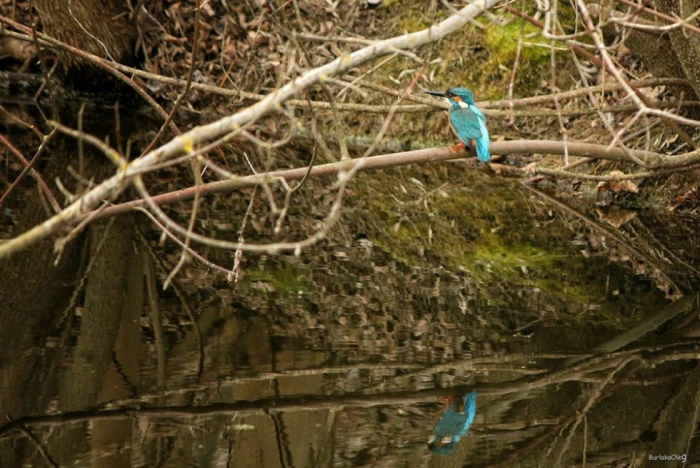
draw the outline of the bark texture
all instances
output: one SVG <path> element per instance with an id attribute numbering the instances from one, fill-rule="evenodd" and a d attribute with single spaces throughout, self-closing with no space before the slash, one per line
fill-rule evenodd
<path id="1" fill-rule="evenodd" d="M 130 12 L 126 1 L 122 0 L 35 0 L 34 4 L 37 9 L 46 33 L 70 45 L 99 56 L 123 63 L 132 63 L 134 59 L 134 46 L 137 34 L 134 22 L 130 20 Z M 86 65 L 79 58 L 67 52 L 57 51 L 60 62 L 67 68 Z"/>
<path id="2" fill-rule="evenodd" d="M 700 35 L 697 34 L 684 28 L 674 28 L 667 33 L 681 67 L 695 92 L 696 96 L 700 96 Z M 686 18 L 691 16 L 695 12 L 698 7 L 698 1 L 664 0 L 657 0 L 656 4 L 660 11 L 670 16 L 676 16 L 680 18 Z M 688 22 L 694 26 L 698 26 L 697 19 L 693 19 Z"/>

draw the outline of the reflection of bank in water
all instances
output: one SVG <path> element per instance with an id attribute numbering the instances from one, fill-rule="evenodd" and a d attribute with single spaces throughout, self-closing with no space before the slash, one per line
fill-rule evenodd
<path id="1" fill-rule="evenodd" d="M 452 401 L 447 409 L 443 411 L 440 417 L 436 422 L 433 432 L 428 444 L 430 451 L 443 455 L 450 455 L 453 451 L 460 439 L 465 436 L 474 419 L 476 411 L 476 390 L 464 396 L 464 399 L 457 399 Z"/>

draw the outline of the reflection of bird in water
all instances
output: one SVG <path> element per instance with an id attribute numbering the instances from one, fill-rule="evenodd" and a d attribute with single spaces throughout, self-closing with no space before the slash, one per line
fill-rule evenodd
<path id="1" fill-rule="evenodd" d="M 476 390 L 461 398 L 451 400 L 449 406 L 440 416 L 436 423 L 431 437 L 428 443 L 429 450 L 444 456 L 451 455 L 460 439 L 465 436 L 474 419 L 476 411 Z"/>
<path id="2" fill-rule="evenodd" d="M 469 148 L 481 161 L 485 162 L 489 161 L 491 157 L 489 148 L 490 142 L 490 138 L 486 123 L 486 119 L 484 115 L 481 111 L 475 104 L 473 94 L 469 89 L 461 87 L 449 89 L 445 92 L 426 91 L 426 93 L 435 96 L 447 98 L 451 106 L 449 113 L 449 122 L 452 129 L 464 146 Z"/>

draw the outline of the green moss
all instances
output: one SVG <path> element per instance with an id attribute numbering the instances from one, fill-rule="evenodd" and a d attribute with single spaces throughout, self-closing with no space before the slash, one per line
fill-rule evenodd
<path id="1" fill-rule="evenodd" d="M 400 20 L 398 25 L 401 31 L 406 31 L 404 32 L 411 33 L 416 32 L 427 28 L 431 25 L 425 22 L 425 21 L 414 14 L 410 14 L 410 15 Z"/>
<path id="2" fill-rule="evenodd" d="M 490 50 L 493 58 L 502 64 L 510 63 L 514 62 L 516 57 L 518 44 L 522 35 L 521 59 L 521 63 L 526 63 L 536 62 L 535 65 L 540 65 L 548 61 L 550 56 L 549 42 L 543 38 L 539 29 L 529 23 L 525 23 L 522 19 L 502 26 L 494 25 L 486 29 L 485 44 Z"/>
<path id="3" fill-rule="evenodd" d="M 549 41 L 543 39 L 540 30 L 527 22 L 521 27 L 521 20 L 509 14 L 503 14 L 505 25 L 489 24 L 482 30 L 470 24 L 441 40 L 431 57 L 439 57 L 441 61 L 430 66 L 426 75 L 431 75 L 431 88 L 444 89 L 453 86 L 466 86 L 473 90 L 477 101 L 504 99 L 508 87 L 519 39 L 523 32 L 523 45 L 515 84 L 516 96 L 531 95 L 541 84 L 543 75 L 549 75 L 548 63 L 550 55 Z M 390 10 L 397 19 L 395 28 L 387 32 L 388 36 L 426 29 L 438 19 L 427 14 L 424 5 L 419 2 L 402 2 L 400 8 L 396 5 Z M 409 58 L 399 57 L 380 68 L 375 74 L 387 86 L 394 87 L 398 79 L 410 80 L 410 76 L 405 75 L 406 70 L 415 69 L 416 65 Z M 416 114 L 413 119 L 423 118 Z"/>
<path id="4" fill-rule="evenodd" d="M 580 311 L 583 304 L 598 303 L 608 294 L 600 281 L 590 281 L 589 277 L 599 270 L 599 277 L 606 277 L 610 265 L 604 260 L 585 259 L 569 244 L 570 232 L 564 224 L 552 223 L 545 230 L 537 225 L 517 185 L 508 190 L 481 180 L 483 176 L 435 167 L 423 167 L 402 175 L 406 182 L 411 176 L 431 187 L 439 186 L 438 180 L 454 180 L 440 193 L 433 194 L 421 203 L 409 203 L 420 196 L 413 185 L 404 184 L 405 190 L 398 191 L 396 185 L 362 177 L 357 191 L 373 195 L 364 200 L 363 209 L 354 212 L 363 218 L 356 224 L 373 242 L 393 260 L 414 268 L 428 267 L 437 264 L 450 271 L 467 271 L 480 290 L 480 296 L 488 305 L 508 307 L 510 297 L 502 291 L 539 290 L 543 298 L 551 304 L 573 304 L 573 308 Z M 614 305 L 608 310 L 596 309 L 594 321 L 618 328 L 625 325 Z M 591 314 L 574 315 L 566 320 L 591 320 Z"/>
<path id="5" fill-rule="evenodd" d="M 511 78 L 511 72 L 516 56 L 519 38 L 523 35 L 523 42 L 515 86 L 517 95 L 527 95 L 533 93 L 540 85 L 543 75 L 549 75 L 550 43 L 541 37 L 541 31 L 528 23 L 521 29 L 521 22 L 510 15 L 506 15 L 509 23 L 501 26 L 493 24 L 482 30 L 471 26 L 467 26 L 440 41 L 437 53 L 441 59 L 438 65 L 430 71 L 432 82 L 431 87 L 438 89 L 445 89 L 452 86 L 465 86 L 474 90 L 476 101 L 504 99 L 506 93 L 507 85 Z M 400 14 L 404 17 L 397 22 L 401 31 L 413 32 L 423 29 L 429 25 L 419 12 L 409 10 Z M 406 59 L 398 59 L 382 68 L 381 75 L 397 77 L 404 71 L 416 65 Z M 387 80 L 386 85 L 393 86 L 396 84 Z"/>
<path id="6" fill-rule="evenodd" d="M 481 262 L 485 262 L 495 266 L 500 269 L 514 269 L 531 268 L 537 266 L 547 266 L 555 256 L 548 254 L 541 249 L 526 245 L 512 244 L 507 247 L 498 244 L 496 245 L 486 245 L 475 250 L 473 254 L 473 260 Z"/>
<path id="7" fill-rule="evenodd" d="M 278 264 L 270 267 L 246 270 L 246 275 L 245 279 L 249 283 L 264 282 L 269 284 L 273 288 L 275 292 L 285 295 L 293 295 L 299 292 L 305 292 L 309 290 L 311 283 L 309 276 L 309 272 L 282 259 L 280 259 Z"/>

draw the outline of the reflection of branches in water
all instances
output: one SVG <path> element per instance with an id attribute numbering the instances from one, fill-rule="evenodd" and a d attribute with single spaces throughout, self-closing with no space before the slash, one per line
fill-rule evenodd
<path id="1" fill-rule="evenodd" d="M 444 389 L 435 389 L 423 391 L 409 391 L 395 392 L 378 395 L 353 395 L 341 396 L 309 395 L 301 397 L 284 398 L 255 401 L 240 401 L 233 403 L 221 403 L 199 406 L 179 406 L 137 407 L 89 410 L 27 417 L 9 422 L 0 428 L 0 437 L 11 431 L 18 429 L 21 424 L 43 427 L 75 422 L 146 417 L 186 417 L 232 415 L 237 417 L 251 415 L 261 415 L 268 411 L 278 411 L 282 412 L 339 409 L 347 407 L 368 408 L 382 406 L 403 406 L 411 404 L 434 403 L 441 398 L 469 392 L 473 387 L 460 386 Z"/>
<path id="2" fill-rule="evenodd" d="M 153 332 L 156 351 L 156 356 L 157 376 L 156 380 L 158 389 L 165 389 L 166 385 L 166 361 L 165 338 L 163 327 L 163 319 L 157 296 L 156 280 L 154 267 L 148 256 L 143 255 L 143 264 L 149 315 L 151 326 Z M 137 228 L 137 233 L 141 240 L 141 244 L 152 256 L 152 252 L 140 229 Z"/>
<path id="3" fill-rule="evenodd" d="M 690 294 L 670 304 L 662 310 L 644 320 L 634 327 L 613 338 L 613 339 L 594 348 L 594 353 L 605 353 L 617 350 L 635 341 L 645 335 L 655 330 L 668 321 L 681 314 L 694 310 L 698 304 L 698 294 Z"/>
<path id="4" fill-rule="evenodd" d="M 514 460 L 543 451 L 542 443 L 551 443 L 554 454 L 566 459 L 563 455 L 571 446 L 579 447 L 578 443 L 572 445 L 572 438 L 593 408 L 606 398 L 614 394 L 616 388 L 627 384 L 627 378 L 632 376 L 638 368 L 649 368 L 654 364 L 683 359 L 696 359 L 700 348 L 700 340 L 690 340 L 680 343 L 672 343 L 656 346 L 647 346 L 594 356 L 590 359 L 558 370 L 505 383 L 480 385 L 478 391 L 485 401 L 480 408 L 480 414 L 487 415 L 489 420 L 497 419 L 499 403 L 488 396 L 509 395 L 517 401 L 524 392 L 531 399 L 533 390 L 556 387 L 565 381 L 588 382 L 597 379 L 593 392 L 583 392 L 579 398 L 582 403 L 569 405 L 571 414 L 564 414 L 560 417 L 540 420 L 535 424 L 528 422 L 507 426 L 496 424 L 488 426 L 489 431 L 507 431 L 502 438 L 517 437 L 525 443 L 519 444 L 497 463 L 501 466 L 511 466 Z M 313 395 L 297 398 L 278 397 L 262 401 L 198 406 L 171 406 L 141 407 L 144 403 L 132 402 L 129 407 L 77 412 L 27 418 L 10 423 L 0 429 L 0 439 L 8 437 L 8 433 L 19 429 L 21 423 L 35 430 L 42 428 L 55 430 L 64 425 L 84 421 L 133 419 L 138 427 L 148 427 L 169 421 L 184 430 L 193 425 L 217 425 L 235 418 L 267 415 L 279 422 L 285 414 L 302 411 L 335 410 L 389 407 L 399 409 L 423 404 L 435 405 L 440 398 L 470 391 L 472 387 L 459 386 L 450 388 L 415 391 L 386 392 L 382 394 L 337 396 Z M 554 355 L 541 355 L 521 356 L 525 359 L 540 360 Z M 601 382 L 601 372 L 608 374 Z M 480 429 L 478 420 L 476 429 L 478 434 Z M 282 436 L 277 443 L 284 443 Z"/>
<path id="5" fill-rule="evenodd" d="M 622 333 L 604 344 L 598 346 L 593 350 L 598 356 L 592 356 L 587 360 L 581 357 L 568 359 L 563 368 L 579 367 L 579 371 L 583 373 L 597 372 L 595 370 L 580 368 L 578 364 L 589 360 L 592 366 L 606 362 L 614 364 L 608 368 L 608 374 L 603 380 L 596 382 L 590 395 L 583 395 L 584 403 L 576 406 L 583 408 L 558 425 L 551 428 L 497 464 L 507 464 L 531 452 L 558 431 L 547 453 L 549 454 L 556 449 L 555 456 L 561 466 L 565 455 L 580 424 L 593 407 L 603 399 L 611 395 L 616 387 L 628 382 L 640 367 L 650 367 L 658 363 L 680 360 L 697 360 L 698 341 L 690 341 L 691 350 L 672 350 L 678 343 L 666 345 L 643 347 L 612 353 L 635 340 L 656 329 L 664 323 L 682 313 L 691 311 L 697 305 L 697 295 L 688 295 L 672 304 L 628 331 Z M 560 446 L 556 448 L 559 438 L 569 426 L 567 435 Z M 584 443 L 583 457 L 585 460 L 586 454 L 587 431 L 584 430 Z M 626 371 L 614 382 L 613 377 L 624 369 Z M 539 378 L 540 382 L 548 380 L 545 378 Z"/>
<path id="6" fill-rule="evenodd" d="M 45 461 L 51 466 L 55 468 L 58 468 L 59 466 L 53 459 L 47 451 L 42 442 L 23 424 L 18 424 L 18 430 L 26 436 L 34 445 Z"/>
<path id="7" fill-rule="evenodd" d="M 22 418 L 0 427 L 0 436 L 18 428 L 20 424 L 39 426 L 54 426 L 58 424 L 90 420 L 115 419 L 126 417 L 188 417 L 233 414 L 239 416 L 263 414 L 265 410 L 286 411 L 336 409 L 349 407 L 362 408 L 385 406 L 404 406 L 414 404 L 435 403 L 437 399 L 471 391 L 474 386 L 459 386 L 447 388 L 388 392 L 379 394 L 334 396 L 322 395 L 310 395 L 299 397 L 270 399 L 255 401 L 240 401 L 233 403 L 221 403 L 199 406 L 175 406 L 141 407 L 137 404 L 127 407 L 72 412 Z M 700 340 L 694 339 L 667 344 L 643 346 L 592 357 L 567 367 L 536 376 L 523 378 L 516 381 L 479 385 L 479 394 L 483 396 L 505 395 L 532 390 L 571 381 L 579 381 L 589 375 L 601 372 L 608 372 L 618 367 L 621 363 L 638 361 L 644 366 L 682 360 L 694 360 L 700 352 Z M 530 355 L 528 359 L 538 359 L 538 355 Z M 487 413 L 490 403 L 481 409 Z"/>
<path id="8" fill-rule="evenodd" d="M 504 370 L 503 366 L 509 363 L 518 363 L 527 362 L 529 371 L 540 373 L 545 372 L 544 368 L 538 371 L 532 369 L 534 360 L 549 360 L 556 359 L 571 358 L 578 355 L 570 353 L 519 354 L 515 353 L 514 354 L 488 356 L 462 360 L 458 360 L 426 367 L 419 368 L 411 372 L 407 372 L 392 378 L 364 388 L 362 393 L 371 394 L 379 393 L 388 389 L 393 389 L 403 387 L 407 385 L 415 378 L 421 375 L 445 372 L 455 369 L 461 372 L 471 372 L 475 373 L 493 370 L 496 365 L 501 366 L 500 370 Z M 506 370 L 517 372 L 516 368 Z"/>
<path id="9" fill-rule="evenodd" d="M 564 456 L 580 423 L 584 421 L 583 446 L 582 460 L 586 460 L 587 442 L 586 417 L 595 404 L 612 395 L 617 387 L 628 384 L 628 380 L 643 365 L 641 360 L 624 359 L 620 364 L 610 371 L 604 380 L 594 387 L 590 396 L 584 395 L 579 397 L 585 401 L 580 410 L 546 431 L 492 466 L 505 466 L 531 453 L 546 440 L 558 433 L 554 438 L 546 456 L 554 452 L 560 466 L 564 464 Z M 696 364 L 695 368 L 675 390 L 674 395 L 663 408 L 657 421 L 654 425 L 659 436 L 652 449 L 652 453 L 687 453 L 696 423 L 699 400 L 697 394 L 700 367 Z M 679 353 L 661 361 L 666 362 L 673 359 L 684 358 L 688 360 L 697 360 L 697 353 Z M 568 427 L 568 433 L 562 444 L 556 448 L 559 438 Z M 623 374 L 613 381 L 613 376 L 624 369 Z M 653 363 L 653 359 L 643 363 L 649 365 Z M 629 450 L 611 451 L 621 453 Z M 633 450 L 638 450 L 638 444 Z"/>
<path id="10" fill-rule="evenodd" d="M 700 386 L 700 364 L 696 362 L 694 369 L 681 383 L 675 387 L 674 392 L 666 403 L 654 425 L 658 437 L 654 445 L 654 453 L 665 453 L 672 454 L 689 453 L 691 445 L 700 415 L 700 396 L 697 391 Z"/>
<path id="11" fill-rule="evenodd" d="M 167 269 L 162 260 L 151 247 L 141 230 L 137 230 L 143 246 L 149 254 L 150 262 L 144 257 L 144 271 L 147 281 L 147 290 L 149 297 L 149 310 L 156 344 L 158 360 L 158 375 L 159 385 L 161 380 L 165 385 L 165 353 L 163 341 L 162 322 L 161 312 L 158 309 L 157 301 L 154 300 L 155 288 L 155 277 L 154 264 L 161 276 L 167 276 Z M 204 356 L 205 356 L 203 339 L 201 329 L 191 305 L 180 288 L 178 283 L 173 281 L 171 285 L 174 291 L 181 303 L 188 317 L 197 343 L 198 355 L 196 381 L 200 382 L 204 367 Z"/>
<path id="12" fill-rule="evenodd" d="M 673 303 L 657 313 L 641 322 L 636 326 L 597 346 L 592 353 L 576 355 L 556 353 L 533 355 L 527 355 L 511 354 L 503 356 L 491 356 L 450 362 L 416 370 L 365 388 L 364 392 L 371 393 L 378 392 L 388 388 L 402 387 L 409 384 L 412 379 L 423 374 L 434 374 L 456 369 L 462 372 L 482 372 L 490 370 L 494 364 L 528 362 L 528 368 L 532 371 L 532 361 L 536 360 L 569 358 L 564 362 L 564 368 L 569 367 L 577 363 L 593 359 L 597 355 L 604 355 L 620 349 L 659 327 L 680 314 L 692 311 L 698 300 L 697 295 L 688 295 Z M 544 368 L 541 372 L 545 372 Z"/>
<path id="13" fill-rule="evenodd" d="M 138 390 L 137 388 L 126 373 L 121 363 L 118 358 L 116 351 L 113 350 L 111 360 L 114 366 L 115 370 L 123 384 L 128 389 L 130 396 L 134 396 L 138 394 Z"/>
<path id="14" fill-rule="evenodd" d="M 615 389 L 622 385 L 629 385 L 629 380 L 641 366 L 650 367 L 656 359 L 640 360 L 639 356 L 646 351 L 641 348 L 636 350 L 635 356 L 632 355 L 617 361 L 617 365 L 610 369 L 607 376 L 596 384 L 591 392 L 580 396 L 584 403 L 580 405 L 571 405 L 577 408 L 583 408 L 549 428 L 541 434 L 530 440 L 523 446 L 509 454 L 504 458 L 488 466 L 511 466 L 514 461 L 531 454 L 543 443 L 553 437 L 552 443 L 547 453 L 549 454 L 556 449 L 555 456 L 559 460 L 558 465 L 563 465 L 564 456 L 580 423 L 584 421 L 583 459 L 586 459 L 587 441 L 587 426 L 586 417 L 594 406 L 613 394 Z M 695 348 L 689 355 L 684 352 L 670 352 L 661 357 L 661 361 L 666 362 L 680 358 L 691 360 L 696 359 L 698 347 L 696 343 Z M 565 432 L 568 426 L 568 433 L 561 446 L 556 447 L 561 435 Z M 625 370 L 616 380 L 612 378 L 622 370 Z M 633 448 L 638 451 L 638 445 Z"/>
<path id="15" fill-rule="evenodd" d="M 281 412 L 271 412 L 267 409 L 265 412 L 272 420 L 274 426 L 280 464 L 284 468 L 289 466 L 293 466 L 293 461 L 290 449 L 290 444 L 286 426 L 282 417 L 283 413 Z"/>
<path id="16" fill-rule="evenodd" d="M 584 397 L 586 401 L 581 409 L 576 411 L 575 418 L 569 427 L 568 432 L 561 446 L 557 448 L 555 457 L 558 465 L 562 466 L 564 463 L 564 455 L 569 448 L 572 440 L 580 424 L 584 419 L 593 407 L 596 404 L 602 399 L 610 395 L 610 392 L 603 393 L 612 382 L 614 377 L 624 369 L 632 360 L 632 358 L 623 360 L 608 373 L 603 381 L 593 386 L 592 391 L 588 392 L 591 395 Z M 637 361 L 627 371 L 625 376 L 629 376 L 640 365 Z M 547 456 L 556 448 L 557 436 L 547 452 Z M 567 426 L 562 426 L 559 436 L 563 433 Z M 617 380 L 618 384 L 623 378 Z"/>
<path id="17" fill-rule="evenodd" d="M 109 406 L 116 407 L 128 407 L 160 400 L 161 398 L 207 391 L 220 393 L 222 385 L 224 387 L 254 382 L 269 381 L 283 377 L 287 378 L 313 376 L 326 376 L 336 374 L 346 374 L 358 370 L 380 371 L 395 370 L 413 370 L 423 368 L 423 364 L 411 363 L 400 363 L 374 364 L 358 363 L 350 365 L 330 367 L 322 367 L 272 372 L 254 373 L 238 377 L 222 378 L 211 384 L 193 385 L 149 393 L 141 393 L 138 398 L 112 401 Z M 567 354 L 562 357 L 572 356 Z M 219 395 L 218 401 L 222 400 Z"/>

